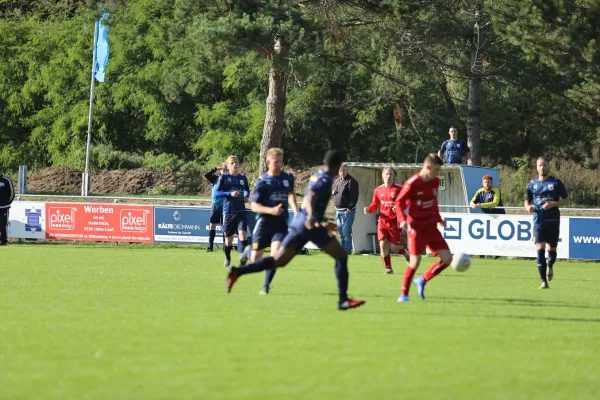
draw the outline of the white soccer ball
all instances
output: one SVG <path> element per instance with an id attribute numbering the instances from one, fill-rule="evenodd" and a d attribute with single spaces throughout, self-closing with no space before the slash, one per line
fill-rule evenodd
<path id="1" fill-rule="evenodd" d="M 468 254 L 462 253 L 457 253 L 453 255 L 453 260 L 452 258 L 451 266 L 455 271 L 462 272 L 468 270 L 471 264 L 471 258 Z"/>

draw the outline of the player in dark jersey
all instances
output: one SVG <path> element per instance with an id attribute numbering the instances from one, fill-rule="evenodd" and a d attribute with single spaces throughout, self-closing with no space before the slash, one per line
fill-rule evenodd
<path id="1" fill-rule="evenodd" d="M 439 151 L 438 155 L 441 159 L 443 154 L 445 155 L 445 159 L 447 164 L 466 164 L 471 155 L 470 150 L 466 142 L 458 138 L 458 129 L 453 126 L 449 128 L 449 133 L 450 139 L 443 142 Z"/>
<path id="2" fill-rule="evenodd" d="M 544 157 L 540 157 L 535 161 L 539 179 L 532 180 L 527 186 L 524 205 L 527 211 L 534 214 L 533 222 L 534 228 L 533 234 L 537 252 L 537 267 L 542 282 L 539 289 L 549 289 L 548 281 L 553 279 L 553 268 L 557 255 L 556 250 L 559 239 L 560 229 L 560 212 L 558 207 L 569 204 L 568 194 L 564 185 L 559 179 L 549 175 L 549 163 Z M 545 258 L 545 247 L 548 252 L 548 259 Z"/>
<path id="3" fill-rule="evenodd" d="M 211 203 L 211 209 L 209 221 L 209 244 L 206 250 L 208 253 L 213 251 L 214 240 L 216 235 L 216 224 L 222 224 L 222 197 L 216 196 L 216 186 L 219 176 L 223 174 L 227 170 L 226 163 L 223 163 L 221 167 L 216 167 L 207 172 L 204 176 L 212 184 Z"/>
<path id="4" fill-rule="evenodd" d="M 448 267 L 452 260 L 452 256 L 447 243 L 438 229 L 438 225 L 446 226 L 445 221 L 440 217 L 437 199 L 439 180 L 438 175 L 443 162 L 436 154 L 429 154 L 425 159 L 421 171 L 410 178 L 404 183 L 402 190 L 396 200 L 396 212 L 400 228 L 408 230 L 408 248 L 410 256 L 409 265 L 405 271 L 401 292 L 398 302 L 405 302 L 409 301 L 408 295 L 411 281 L 421 261 L 421 256 L 427 247 L 435 255 L 439 256 L 440 260 L 436 262 L 421 276 L 414 280 L 419 296 L 424 299 L 424 289 L 427 282 L 432 279 Z M 406 209 L 408 215 L 404 216 Z"/>
<path id="5" fill-rule="evenodd" d="M 275 255 L 279 250 L 282 241 L 288 232 L 288 207 L 290 205 L 295 215 L 297 211 L 296 198 L 294 191 L 294 177 L 290 174 L 282 172 L 283 160 L 283 151 L 278 148 L 272 148 L 267 151 L 266 163 L 268 167 L 268 172 L 259 177 L 255 184 L 251 199 L 251 208 L 256 214 L 256 224 L 252 233 L 252 248 L 244 251 L 240 264 L 244 265 L 249 257 L 252 263 L 262 257 L 265 248 L 270 246 L 271 255 Z M 267 269 L 265 281 L 260 294 L 265 295 L 269 293 L 271 283 L 274 277 L 276 269 Z"/>
<path id="6" fill-rule="evenodd" d="M 220 176 L 216 185 L 216 195 L 223 198 L 223 230 L 225 238 L 224 250 L 226 259 L 224 265 L 229 268 L 231 261 L 231 251 L 233 248 L 233 240 L 236 230 L 238 234 L 238 250 L 241 254 L 248 245 L 247 236 L 247 219 L 245 205 L 249 195 L 249 187 L 247 179 L 244 175 L 238 172 L 239 162 L 236 156 L 231 156 L 226 159 L 228 173 Z"/>
<path id="7" fill-rule="evenodd" d="M 305 245 L 309 240 L 335 259 L 335 271 L 338 283 L 339 300 L 338 301 L 338 310 L 345 310 L 358 307 L 366 302 L 348 298 L 347 293 L 349 275 L 347 265 L 348 257 L 341 245 L 335 238 L 332 232 L 336 230 L 336 224 L 325 220 L 325 212 L 332 193 L 333 177 L 337 176 L 344 159 L 342 153 L 336 150 L 329 150 L 325 156 L 323 167 L 311 176 L 305 192 L 301 210 L 295 216 L 290 227 L 290 231 L 281 244 L 281 250 L 274 256 L 263 258 L 242 268 L 231 267 L 226 282 L 226 290 L 228 294 L 239 277 L 243 275 L 286 266 Z"/>

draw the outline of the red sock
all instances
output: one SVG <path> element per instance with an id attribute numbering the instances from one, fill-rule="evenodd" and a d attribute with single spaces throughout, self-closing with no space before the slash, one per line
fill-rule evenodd
<path id="1" fill-rule="evenodd" d="M 405 256 L 407 254 L 406 249 L 402 246 L 400 246 L 398 252 L 397 250 L 397 254 L 399 254 L 403 256 Z"/>
<path id="2" fill-rule="evenodd" d="M 392 268 L 391 263 L 391 259 L 389 254 L 386 256 L 382 257 L 383 262 L 384 266 L 386 269 L 390 269 Z"/>
<path id="3" fill-rule="evenodd" d="M 408 266 L 405 271 L 401 290 L 401 294 L 404 295 L 408 295 L 411 283 L 416 271 L 417 270 L 413 269 L 409 266 Z"/>
<path id="4" fill-rule="evenodd" d="M 429 281 L 430 280 L 434 277 L 436 276 L 449 266 L 448 265 L 442 262 L 444 261 L 440 260 L 431 265 L 431 266 L 422 276 L 425 281 Z"/>

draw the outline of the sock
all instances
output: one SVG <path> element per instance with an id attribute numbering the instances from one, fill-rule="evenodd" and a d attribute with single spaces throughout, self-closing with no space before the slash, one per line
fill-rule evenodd
<path id="1" fill-rule="evenodd" d="M 401 294 L 404 295 L 408 295 L 411 283 L 416 271 L 417 270 L 413 269 L 409 266 L 408 265 L 405 271 L 401 290 Z"/>
<path id="2" fill-rule="evenodd" d="M 272 281 L 275 275 L 276 271 L 276 269 L 274 268 L 272 269 L 267 269 L 266 272 L 264 284 L 264 287 L 269 288 Z"/>
<path id="3" fill-rule="evenodd" d="M 391 263 L 391 258 L 389 254 L 386 256 L 381 256 L 383 264 L 386 269 L 390 269 L 392 268 Z"/>
<path id="4" fill-rule="evenodd" d="M 422 276 L 425 281 L 429 281 L 430 280 L 434 277 L 436 276 L 449 266 L 448 265 L 442 262 L 444 261 L 440 260 L 430 266 L 430 267 Z"/>
<path id="5" fill-rule="evenodd" d="M 537 252 L 537 266 L 540 277 L 542 281 L 547 283 L 546 269 L 547 265 L 546 264 L 545 253 L 544 249 L 538 249 Z"/>
<path id="6" fill-rule="evenodd" d="M 233 248 L 233 246 L 228 246 L 226 245 L 223 247 L 226 259 L 229 264 L 231 261 L 231 252 Z"/>
<path id="7" fill-rule="evenodd" d="M 344 302 L 348 299 L 347 292 L 348 286 L 349 274 L 347 264 L 348 258 L 342 259 L 336 259 L 335 268 L 335 272 L 338 284 L 339 300 L 340 304 Z"/>
<path id="8" fill-rule="evenodd" d="M 242 256 L 246 257 L 249 261 L 251 257 L 252 248 L 250 247 L 246 247 L 242 254 Z"/>
<path id="9" fill-rule="evenodd" d="M 556 250 L 549 250 L 548 253 L 548 267 L 552 269 L 555 262 L 557 257 L 557 253 Z"/>
<path id="10" fill-rule="evenodd" d="M 399 254 L 403 256 L 406 256 L 407 253 L 405 248 L 402 246 L 401 245 L 397 252 L 397 254 Z"/>
<path id="11" fill-rule="evenodd" d="M 214 241 L 216 234 L 216 229 L 215 231 L 214 229 L 209 231 L 209 248 L 213 248 Z"/>
<path id="12" fill-rule="evenodd" d="M 248 241 L 247 239 L 245 240 L 239 240 L 238 243 L 238 251 L 241 255 L 244 251 L 244 250 L 248 245 Z"/>
<path id="13" fill-rule="evenodd" d="M 253 273 L 260 272 L 265 270 L 276 269 L 274 257 L 265 257 L 267 258 L 262 258 L 253 263 L 246 266 L 238 269 L 238 275 L 244 275 L 249 273 Z"/>

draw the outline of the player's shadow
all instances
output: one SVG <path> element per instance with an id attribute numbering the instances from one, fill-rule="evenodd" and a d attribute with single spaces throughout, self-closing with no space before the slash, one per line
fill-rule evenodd
<path id="1" fill-rule="evenodd" d="M 514 298 L 479 298 L 465 297 L 457 298 L 451 297 L 437 296 L 429 299 L 433 302 L 439 301 L 445 303 L 457 303 L 474 302 L 491 303 L 501 305 L 506 305 L 526 307 L 556 307 L 582 309 L 600 309 L 600 307 L 596 306 L 569 303 L 565 302 Z"/>

